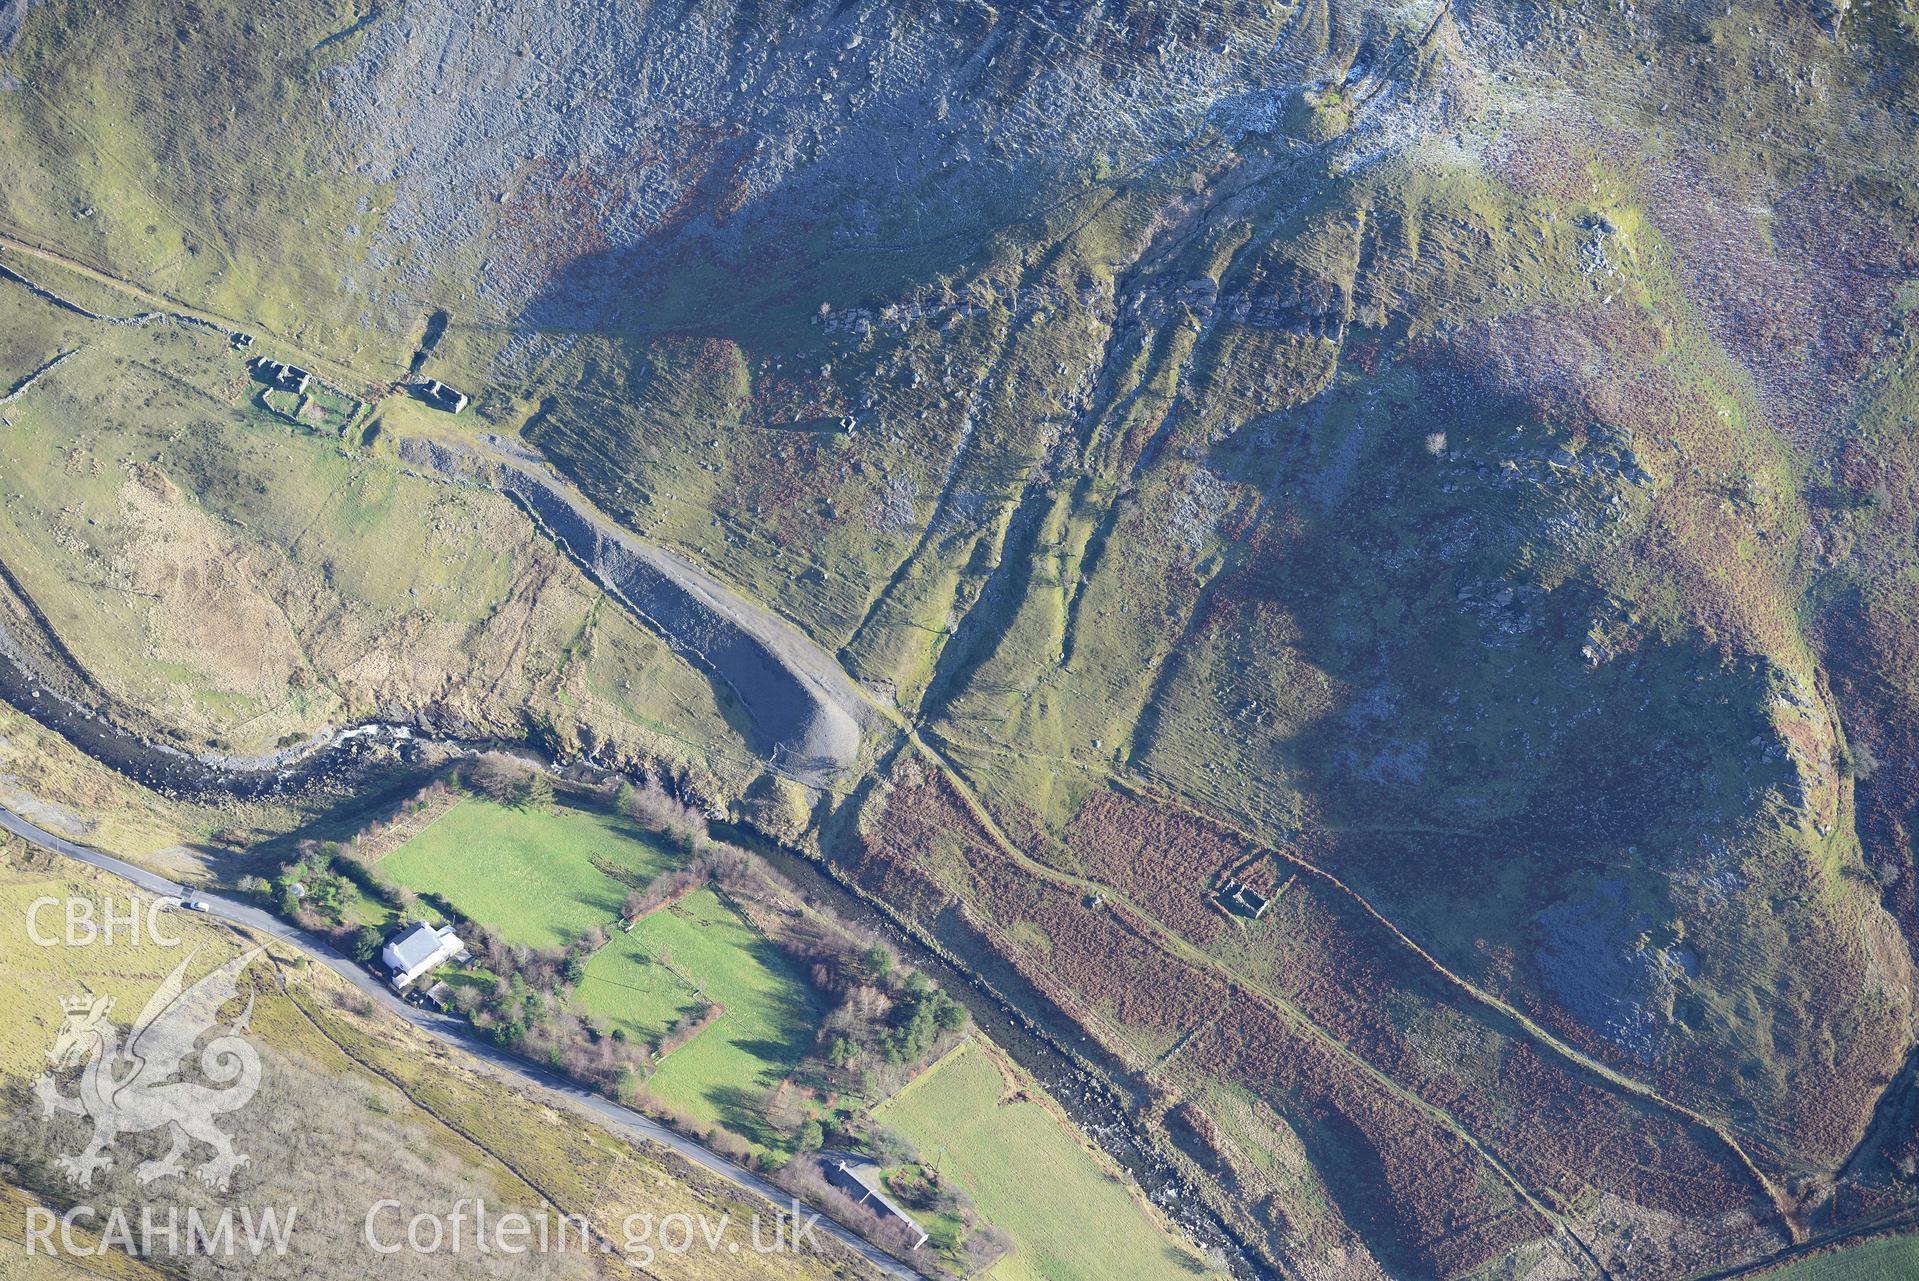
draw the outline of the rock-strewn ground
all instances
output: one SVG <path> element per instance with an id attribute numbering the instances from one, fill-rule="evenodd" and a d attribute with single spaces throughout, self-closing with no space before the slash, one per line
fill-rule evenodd
<path id="1" fill-rule="evenodd" d="M 525 505 L 728 685 L 758 746 L 820 779 L 857 756 L 855 680 L 917 726 L 804 839 L 1102 1063 L 1259 1254 L 1302 1275 L 1688 1274 L 1761 1258 L 1793 1236 L 1845 1231 L 1913 1200 L 1891 1126 L 1867 1127 L 1913 1042 L 1914 823 L 1919 821 L 1915 445 L 1914 27 L 1899 5 L 1399 3 L 838 6 L 498 3 L 204 22 L 188 40 L 166 5 L 132 6 L 121 27 L 167 74 L 135 76 L 115 34 L 24 25 L 0 111 L 30 181 L 0 185 L 0 222 L 389 379 L 404 368 L 434 311 L 452 317 L 425 368 L 479 394 L 473 415 L 538 447 L 570 484 L 512 466 Z M 314 654 L 315 669 L 417 694 L 403 673 L 497 633 L 448 648 L 384 636 Z M 71 161 L 108 122 L 144 164 L 101 172 Z M 544 689 L 510 645 L 490 671 L 490 706 Z M 634 704 L 602 696 L 574 719 L 584 739 L 624 731 Z M 234 469 L 206 460 L 180 490 L 216 508 Z M 1223 904 L 1225 876 L 1275 896 L 1257 921 Z M 291 552 L 294 569 L 333 583 L 337 541 Z M 132 85 L 96 120 L 89 93 Z M 77 557 L 88 525 L 52 524 Z"/>

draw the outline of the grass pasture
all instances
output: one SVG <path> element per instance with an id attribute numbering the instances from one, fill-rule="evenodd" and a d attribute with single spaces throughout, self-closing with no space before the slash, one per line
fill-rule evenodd
<path id="1" fill-rule="evenodd" d="M 548 814 L 518 809 L 471 797 L 460 800 L 438 819 L 379 862 L 382 873 L 402 886 L 445 902 L 464 915 L 493 927 L 510 943 L 532 947 L 561 947 L 586 928 L 612 925 L 628 891 L 671 867 L 675 857 L 645 831 L 616 815 L 561 804 Z"/>
<path id="2" fill-rule="evenodd" d="M 0 503 L 0 559 L 64 645 L 103 688 L 193 741 L 225 751 L 267 751 L 394 706 L 424 706 L 448 676 L 481 692 L 475 722 L 506 731 L 530 708 L 564 738 L 578 721 L 679 754 L 700 743 L 701 769 L 744 783 L 759 767 L 731 730 L 710 681 L 605 599 L 504 497 L 430 483 L 397 467 L 390 451 L 361 449 L 366 412 L 316 383 L 295 426 L 296 402 L 276 393 L 271 412 L 244 356 L 209 329 L 157 321 L 132 328 L 87 321 L 0 280 L 0 398 L 63 352 L 72 354 L 0 409 L 0 464 L 8 478 Z M 145 310 L 142 299 L 88 300 L 114 315 Z M 390 397 L 381 418 L 409 403 Z"/>
<path id="3" fill-rule="evenodd" d="M 28 1253 L 29 1208 L 47 1208 L 46 1199 L 12 1187 L 0 1185 L 0 1275 L 15 1281 L 82 1281 L 87 1278 L 124 1278 L 128 1281 L 164 1281 L 166 1275 L 149 1263 L 112 1249 L 101 1249 L 98 1234 L 75 1231 L 76 1244 L 98 1252 L 82 1261 L 47 1254 L 44 1244 Z"/>
<path id="4" fill-rule="evenodd" d="M 759 1097 L 796 1067 L 824 1013 L 817 998 L 783 954 L 751 928 L 714 890 L 702 889 L 642 920 L 629 934 L 618 934 L 592 961 L 576 998 L 583 1007 L 643 1035 L 659 1033 L 675 1018 L 709 1000 L 719 1003 L 725 1012 L 690 1041 L 664 1056 L 648 1083 L 648 1092 L 704 1124 L 719 1123 L 764 1147 L 771 1139 L 760 1113 Z"/>
<path id="5" fill-rule="evenodd" d="M 197 949 L 200 954 L 189 970 L 197 977 L 233 953 L 232 935 L 217 924 L 179 910 L 148 917 L 148 897 L 131 895 L 119 882 L 63 862 L 50 868 L 19 863 L 13 855 L 0 853 L 0 1007 L 11 1012 L 0 1034 L 0 1079 L 24 1080 L 45 1069 L 44 1054 L 62 1019 L 58 999 L 87 992 L 113 999 L 115 1020 L 130 1024 L 163 976 Z M 112 939 L 95 934 L 90 945 L 39 945 L 35 938 L 65 938 L 64 904 L 69 900 L 88 900 L 93 922 L 103 923 L 109 910 L 123 917 L 136 909 L 140 918 L 136 930 L 121 923 Z M 149 933 L 149 924 L 157 925 L 165 939 Z M 36 910 L 33 902 L 45 898 L 53 902 Z M 166 945 L 166 938 L 178 938 L 178 946 Z"/>
<path id="6" fill-rule="evenodd" d="M 1137 1281 L 1194 1277 L 1204 1272 L 1199 1260 L 1160 1227 L 1130 1189 L 1047 1108 L 1024 1098 L 1009 1102 L 1009 1081 L 1000 1068 L 976 1043 L 967 1043 L 938 1063 L 877 1111 L 879 1121 L 917 1145 L 922 1159 L 935 1164 L 970 1194 L 982 1223 L 1007 1232 L 1015 1249 L 987 1274 L 996 1281 L 1064 1281 L 1087 1277 L 1125 1277 Z"/>
<path id="7" fill-rule="evenodd" d="M 710 1214 L 743 1222 L 765 1204 L 679 1161 L 662 1166 L 651 1153 L 547 1105 L 512 1082 L 503 1082 L 366 1002 L 329 971 L 275 944 L 278 963 L 255 962 L 248 979 L 254 998 L 246 1037 L 261 1057 L 258 1096 L 222 1118 L 222 1127 L 251 1160 L 242 1177 L 260 1206 L 300 1205 L 294 1251 L 244 1256 L 244 1275 L 264 1281 L 338 1281 L 369 1276 L 362 1219 L 375 1197 L 393 1199 L 405 1218 L 482 1197 L 490 1210 L 584 1214 L 615 1240 L 627 1215 Z M 112 1251 L 86 1260 L 27 1260 L 20 1246 L 26 1205 L 36 1202 L 63 1209 L 74 1195 L 53 1159 L 81 1147 L 90 1128 L 83 1118 L 44 1118 L 24 1085 L 41 1070 L 63 1015 L 59 999 L 85 990 L 115 999 L 109 1018 L 123 1032 L 172 969 L 186 959 L 192 981 L 237 954 L 245 942 L 213 919 L 175 911 L 164 922 L 180 946 L 167 947 L 148 938 L 43 947 L 29 933 L 27 915 L 35 899 L 79 897 L 122 913 L 151 901 L 103 872 L 0 845 L 0 1006 L 14 1015 L 0 1030 L 0 1081 L 9 1086 L 9 1122 L 0 1139 L 0 1277 L 52 1281 L 94 1276 L 146 1281 L 183 1275 Z M 166 1150 L 163 1134 L 123 1134 L 93 1188 L 102 1205 L 150 1205 L 160 1223 L 171 1210 L 216 1215 L 227 1200 L 188 1176 L 136 1187 L 135 1167 Z M 660 1253 L 652 1274 L 678 1280 L 845 1277 L 851 1264 L 836 1246 L 823 1257 L 810 1251 Z M 632 1274 L 623 1264 L 554 1251 L 535 1273 L 548 1281 L 584 1281 Z M 415 1254 L 408 1271 L 420 1281 L 503 1275 L 472 1263 L 472 1251 Z M 61 932 L 57 913 L 42 909 L 37 921 L 42 937 Z M 93 1243 L 98 1229 L 82 1217 L 74 1235 Z M 197 1143 L 185 1154 L 191 1167 L 208 1149 Z"/>
<path id="8" fill-rule="evenodd" d="M 592 958 L 575 996 L 580 1005 L 631 1035 L 642 1039 L 660 1033 L 676 1020 L 703 1007 L 700 987 L 651 956 L 645 942 L 620 934 Z"/>
<path id="9" fill-rule="evenodd" d="M 573 997 L 576 1008 L 641 1042 L 660 1040 L 677 1020 L 698 1016 L 711 1001 L 725 1013 L 663 1058 L 647 1084 L 649 1093 L 703 1125 L 720 1124 L 762 1146 L 774 1141 L 760 1114 L 759 1097 L 798 1065 L 824 1013 L 818 998 L 784 955 L 749 925 L 715 890 L 705 887 L 646 917 L 628 931 L 612 929 L 611 940 L 591 958 Z M 613 814 L 562 805 L 550 813 L 530 812 L 467 796 L 379 862 L 384 876 L 495 930 L 509 943 L 533 947 L 561 947 L 589 927 L 612 927 L 629 890 L 643 885 L 674 865 L 676 857 L 642 829 Z"/>
<path id="10" fill-rule="evenodd" d="M 1919 1275 L 1919 1234 L 1877 1241 L 1827 1254 L 1818 1255 L 1767 1274 L 1770 1281 L 1905 1281 Z"/>

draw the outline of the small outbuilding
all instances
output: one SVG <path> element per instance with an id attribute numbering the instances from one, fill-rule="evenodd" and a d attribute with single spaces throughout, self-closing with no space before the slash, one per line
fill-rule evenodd
<path id="1" fill-rule="evenodd" d="M 879 1167 L 871 1163 L 846 1159 L 836 1159 L 825 1166 L 828 1181 L 855 1201 L 876 1213 L 883 1220 L 896 1221 L 906 1227 L 915 1237 L 912 1248 L 916 1250 L 926 1243 L 929 1235 L 881 1188 Z"/>
<path id="2" fill-rule="evenodd" d="M 1227 877 L 1220 886 L 1218 893 L 1221 903 L 1229 909 L 1256 920 L 1261 919 L 1270 908 L 1273 896 L 1233 877 Z"/>
<path id="3" fill-rule="evenodd" d="M 295 366 L 263 356 L 256 358 L 255 369 L 270 387 L 297 395 L 305 394 L 314 379 L 310 372 Z"/>
<path id="4" fill-rule="evenodd" d="M 424 398 L 431 404 L 452 414 L 459 414 L 470 404 L 470 396 L 435 379 L 428 379 L 420 385 Z"/>

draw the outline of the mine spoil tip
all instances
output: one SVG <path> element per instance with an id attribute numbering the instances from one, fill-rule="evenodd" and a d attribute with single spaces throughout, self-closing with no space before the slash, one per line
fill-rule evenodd
<path id="1" fill-rule="evenodd" d="M 741 597 L 702 568 L 667 550 L 644 542 L 611 522 L 568 486 L 546 473 L 544 462 L 519 443 L 490 435 L 482 437 L 491 458 L 462 446 L 412 439 L 401 441 L 401 459 L 456 481 L 480 484 L 505 494 L 600 587 L 697 669 L 740 701 L 755 729 L 753 747 L 774 769 L 812 787 L 828 787 L 857 761 L 862 739 L 863 704 L 836 662 L 791 625 Z"/>

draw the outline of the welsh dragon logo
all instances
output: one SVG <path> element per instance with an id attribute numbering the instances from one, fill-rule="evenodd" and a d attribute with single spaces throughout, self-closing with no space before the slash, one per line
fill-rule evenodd
<path id="1" fill-rule="evenodd" d="M 135 1177 L 142 1185 L 187 1172 L 182 1160 L 194 1140 L 211 1148 L 213 1155 L 193 1172 L 205 1184 L 225 1191 L 235 1170 L 248 1162 L 216 1122 L 216 1117 L 243 1107 L 259 1088 L 260 1062 L 254 1047 L 242 1038 L 254 1005 L 251 992 L 239 1016 L 223 1024 L 221 1009 L 238 997 L 240 974 L 260 953 L 257 948 L 238 956 L 188 986 L 184 978 L 193 953 L 183 960 L 154 993 L 125 1037 L 107 1019 L 113 1000 L 89 995 L 62 999 L 63 1021 L 48 1057 L 54 1066 L 32 1082 L 45 1113 L 91 1117 L 95 1127 L 91 1140 L 81 1153 L 60 1156 L 56 1162 L 75 1186 L 90 1186 L 95 1172 L 113 1165 L 106 1154 L 121 1134 L 171 1129 L 170 1151 L 137 1167 Z M 212 1084 L 177 1079 L 191 1052 L 208 1032 L 217 1033 L 198 1050 L 199 1074 Z M 80 1067 L 75 1095 L 62 1094 L 54 1074 Z"/>

